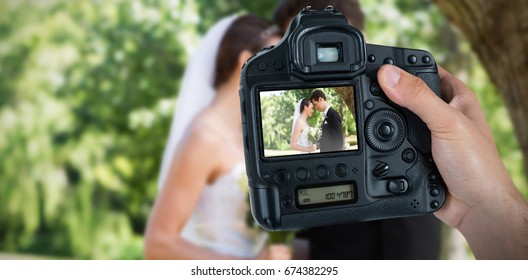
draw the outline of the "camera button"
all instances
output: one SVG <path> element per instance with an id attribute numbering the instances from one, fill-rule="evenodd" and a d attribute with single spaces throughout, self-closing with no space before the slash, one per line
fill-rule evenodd
<path id="1" fill-rule="evenodd" d="M 374 102 L 370 100 L 367 100 L 364 104 L 365 108 L 369 110 L 373 109 L 374 107 Z"/>
<path id="2" fill-rule="evenodd" d="M 432 63 L 431 62 L 431 58 L 428 56 L 423 56 L 422 58 L 422 62 L 426 64 Z"/>
<path id="3" fill-rule="evenodd" d="M 384 122 L 380 124 L 378 128 L 378 133 L 381 139 L 385 140 L 386 141 L 390 139 L 393 135 L 395 130 L 393 126 L 390 122 Z"/>
<path id="4" fill-rule="evenodd" d="M 276 60 L 275 62 L 274 60 L 273 66 L 275 70 L 282 70 L 284 67 L 284 65 L 282 61 L 280 61 Z"/>
<path id="5" fill-rule="evenodd" d="M 390 58 L 386 58 L 384 61 L 384 64 L 389 64 L 394 65 L 394 60 Z"/>
<path id="6" fill-rule="evenodd" d="M 388 164 L 384 162 L 379 162 L 378 160 L 378 163 L 374 167 L 372 171 L 372 174 L 376 177 L 382 177 L 388 175 L 390 168 Z"/>
<path id="7" fill-rule="evenodd" d="M 428 180 L 432 182 L 435 182 L 438 178 L 437 174 L 433 172 L 434 173 L 430 173 L 428 177 Z"/>
<path id="8" fill-rule="evenodd" d="M 439 189 L 435 187 L 430 190 L 430 195 L 434 197 L 437 197 L 440 193 Z"/>
<path id="9" fill-rule="evenodd" d="M 375 56 L 371 54 L 372 55 L 368 55 L 368 61 L 372 63 L 375 62 L 376 58 Z"/>
<path id="10" fill-rule="evenodd" d="M 291 198 L 288 196 L 286 196 L 282 198 L 281 203 L 284 208 L 291 208 L 293 206 L 293 202 Z"/>
<path id="11" fill-rule="evenodd" d="M 321 166 L 323 165 L 316 167 L 315 175 L 317 178 L 322 180 L 327 178 L 328 176 L 328 170 L 326 166 Z"/>
<path id="12" fill-rule="evenodd" d="M 431 208 L 435 209 L 439 208 L 440 205 L 438 201 L 435 200 L 430 203 Z"/>
<path id="13" fill-rule="evenodd" d="M 372 95 L 377 96 L 381 94 L 382 90 L 378 82 L 372 82 L 370 86 L 370 91 Z"/>
<path id="14" fill-rule="evenodd" d="M 297 180 L 300 181 L 304 181 L 308 179 L 309 177 L 309 172 L 304 168 L 298 168 L 295 175 Z"/>
<path id="15" fill-rule="evenodd" d="M 404 179 L 395 179 L 389 181 L 387 187 L 388 187 L 388 191 L 395 194 L 400 194 L 405 193 L 408 189 L 408 182 Z"/>
<path id="16" fill-rule="evenodd" d="M 268 64 L 266 62 L 262 61 L 263 62 L 259 62 L 257 65 L 257 67 L 260 71 L 264 71 L 268 68 Z"/>
<path id="17" fill-rule="evenodd" d="M 416 64 L 418 60 L 416 56 L 414 55 L 410 55 L 408 58 L 408 62 L 411 64 Z"/>
<path id="18" fill-rule="evenodd" d="M 334 170 L 337 177 L 341 177 L 341 178 L 346 176 L 348 172 L 348 169 L 346 165 L 344 164 L 338 164 L 335 168 L 335 170 Z"/>
<path id="19" fill-rule="evenodd" d="M 415 160 L 416 156 L 415 150 L 408 148 L 402 152 L 402 157 L 403 161 L 407 163 L 411 163 Z"/>
<path id="20" fill-rule="evenodd" d="M 290 174 L 285 170 L 279 170 L 274 174 L 274 178 L 276 182 L 280 184 L 283 183 L 284 183 L 290 180 Z"/>

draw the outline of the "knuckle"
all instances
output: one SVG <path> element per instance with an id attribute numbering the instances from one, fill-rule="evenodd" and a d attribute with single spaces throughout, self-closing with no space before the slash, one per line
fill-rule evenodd
<path id="1" fill-rule="evenodd" d="M 406 83 L 405 84 L 405 89 L 407 92 L 406 104 L 403 105 L 412 110 L 413 107 L 420 106 L 424 105 L 424 102 L 429 102 L 430 94 L 431 94 L 430 90 L 425 83 L 419 78 L 415 76 L 409 75 Z"/>
<path id="2" fill-rule="evenodd" d="M 413 76 L 411 80 L 411 88 L 414 96 L 413 97 L 417 98 L 421 98 L 428 97 L 430 91 L 426 84 L 420 78 L 416 77 Z"/>

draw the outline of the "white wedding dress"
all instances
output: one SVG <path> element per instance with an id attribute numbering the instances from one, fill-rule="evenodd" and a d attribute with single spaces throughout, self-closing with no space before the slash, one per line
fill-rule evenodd
<path id="1" fill-rule="evenodd" d="M 312 145 L 312 144 L 308 137 L 309 127 L 307 127 L 303 129 L 299 135 L 299 136 L 297 140 L 297 144 L 301 146 L 310 148 Z"/>
<path id="2" fill-rule="evenodd" d="M 247 224 L 247 215 L 251 215 L 249 211 L 249 204 L 247 192 L 247 182 L 244 163 L 240 163 L 233 168 L 232 171 L 220 177 L 211 185 L 206 186 L 194 212 L 182 231 L 182 237 L 188 241 L 198 246 L 207 248 L 219 253 L 242 258 L 253 258 L 262 250 L 267 240 L 267 233 L 257 225 L 251 226 Z"/>

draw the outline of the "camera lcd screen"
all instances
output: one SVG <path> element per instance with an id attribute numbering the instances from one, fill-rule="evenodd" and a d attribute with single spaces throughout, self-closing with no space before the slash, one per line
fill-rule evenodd
<path id="1" fill-rule="evenodd" d="M 304 206 L 322 204 L 330 203 L 347 202 L 351 202 L 355 201 L 355 193 L 354 189 L 352 185 L 339 185 L 335 186 L 324 187 L 314 188 L 309 188 L 299 189 L 297 192 L 298 206 Z"/>
<path id="2" fill-rule="evenodd" d="M 303 154 L 334 152 L 348 150 L 358 150 L 358 143 L 355 106 L 355 92 L 353 86 L 342 86 L 338 87 L 314 88 L 260 91 L 260 95 L 262 139 L 265 158 L 273 157 L 297 155 Z"/>

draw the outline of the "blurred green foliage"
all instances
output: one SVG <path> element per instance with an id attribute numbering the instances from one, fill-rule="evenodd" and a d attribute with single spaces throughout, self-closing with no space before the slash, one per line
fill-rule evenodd
<path id="1" fill-rule="evenodd" d="M 1 64 L 0 97 L 0 154 L 2 164 L 0 170 L 0 250 L 25 251 L 77 258 L 142 258 L 142 234 L 156 190 L 156 181 L 161 153 L 164 147 L 179 81 L 186 63 L 187 53 L 198 40 L 196 28 L 198 4 L 192 1 L 11 1 L 2 3 L 0 57 Z"/>
<path id="2" fill-rule="evenodd" d="M 180 80 L 188 58 L 205 31 L 222 16 L 245 11 L 251 11 L 270 18 L 276 1 L 224 0 L 106 0 L 61 1 L 57 0 L 2 0 L 0 4 L 0 251 L 40 254 L 58 258 L 106 259 L 136 259 L 142 257 L 142 235 L 157 189 L 156 184 L 159 165 L 169 128 Z M 521 155 L 505 108 L 482 68 L 465 42 L 458 37 L 438 10 L 428 1 L 399 1 L 377 0 L 361 2 L 367 17 L 366 36 L 371 43 L 427 49 L 432 52 L 440 63 L 466 80 L 479 95 L 504 160 L 518 187 L 526 194 L 526 182 Z"/>

